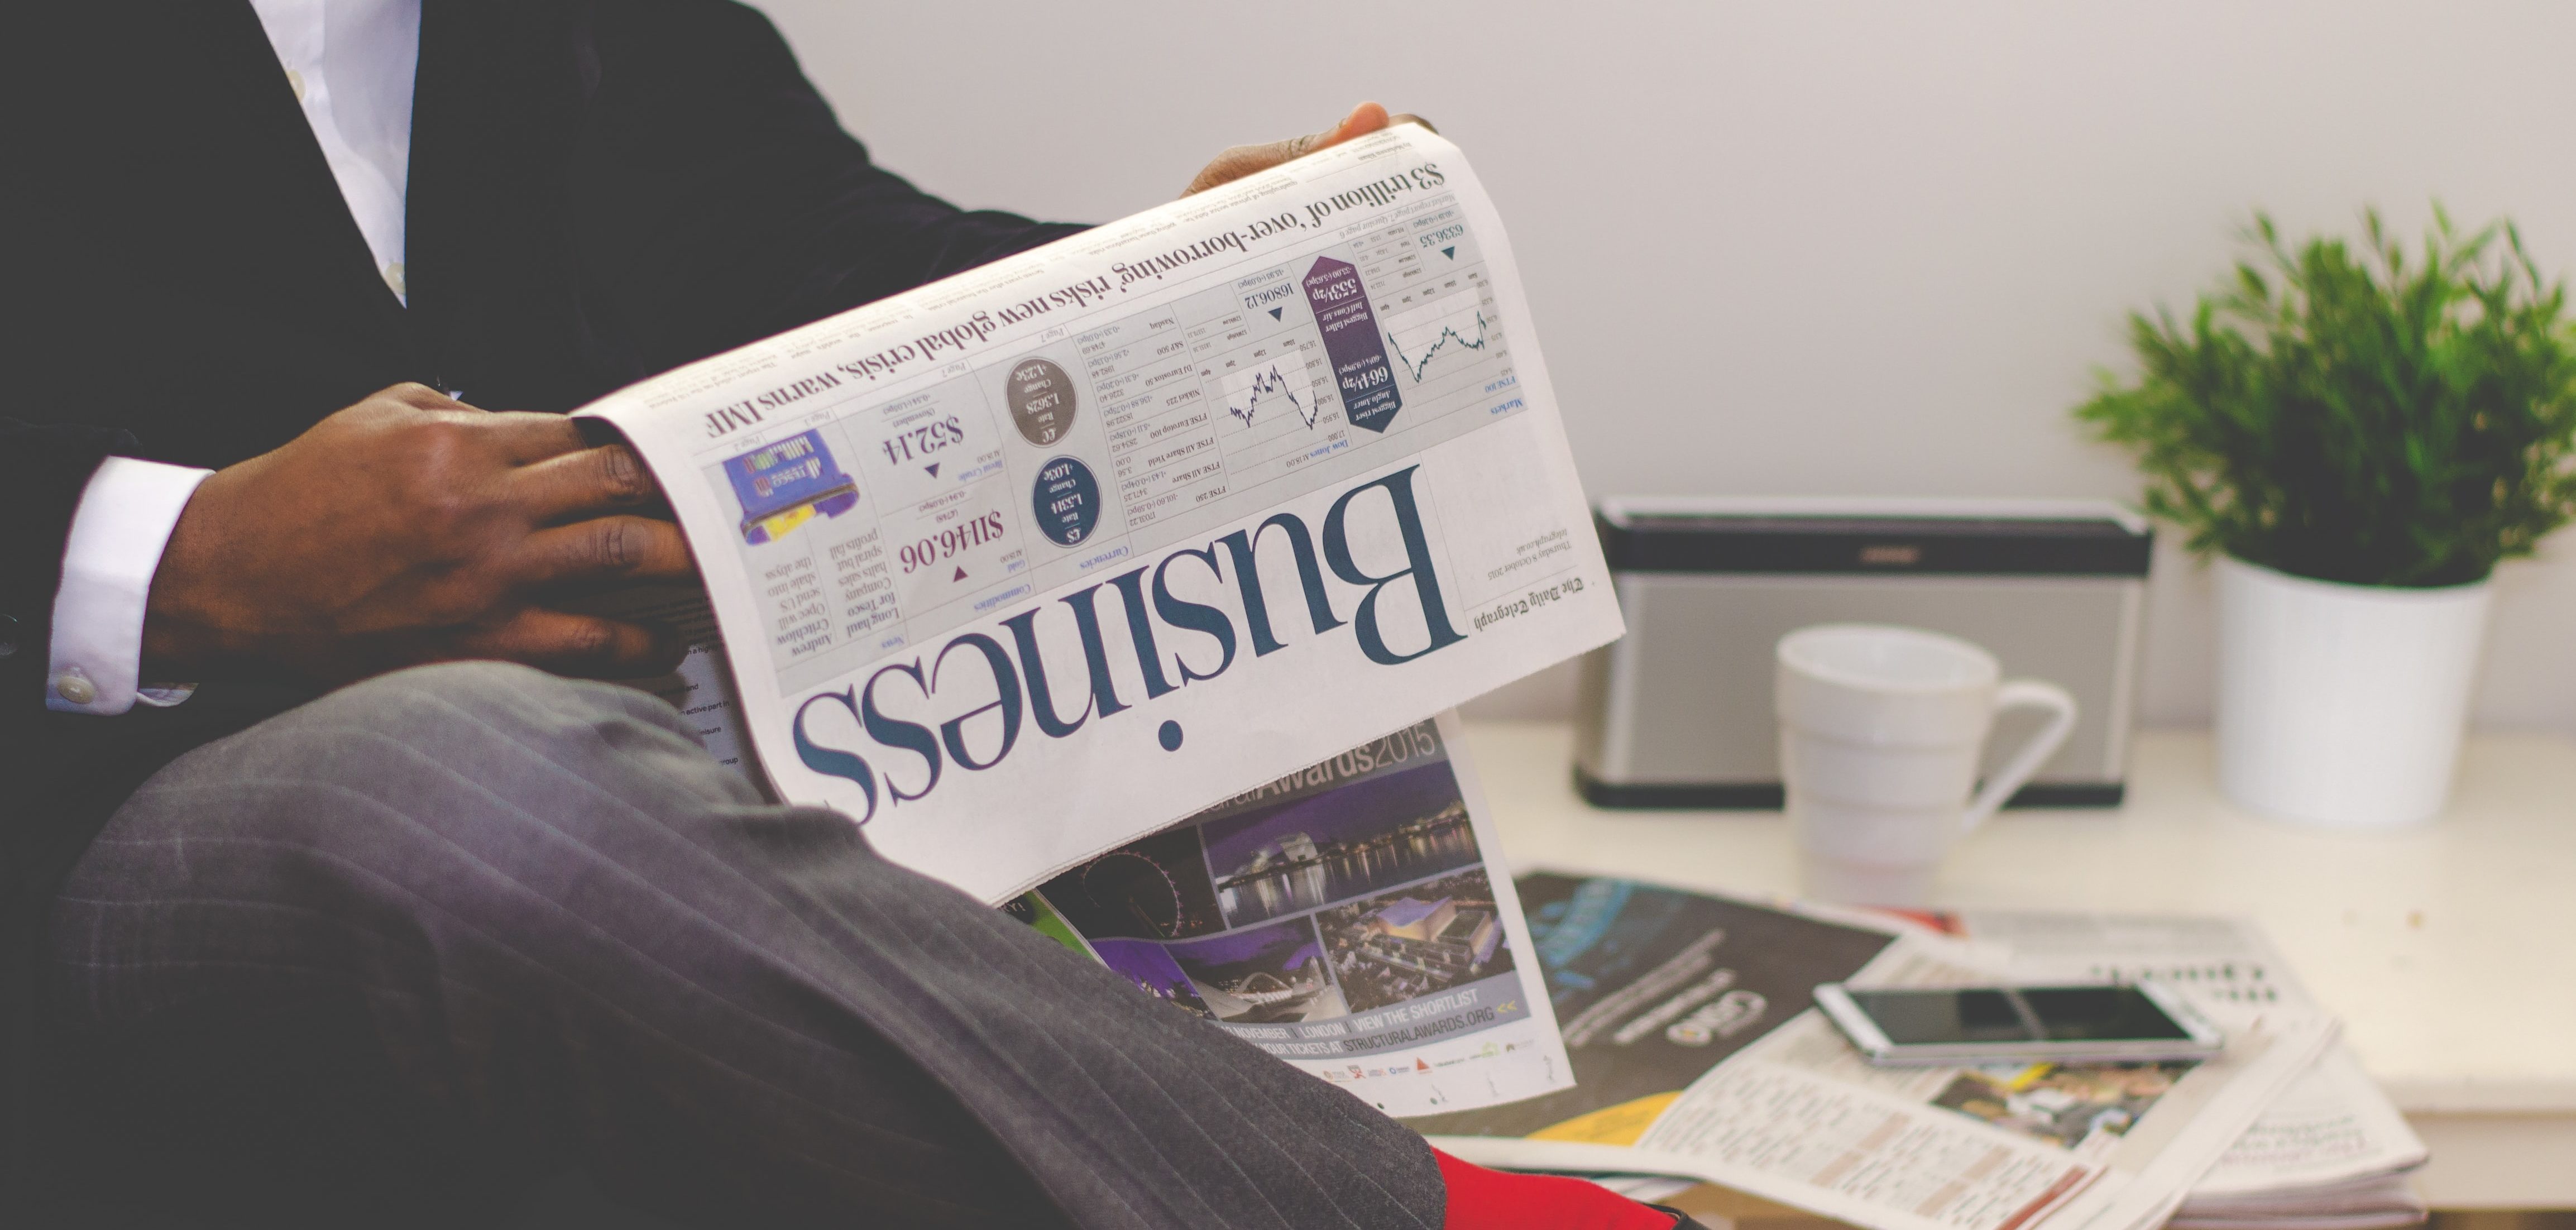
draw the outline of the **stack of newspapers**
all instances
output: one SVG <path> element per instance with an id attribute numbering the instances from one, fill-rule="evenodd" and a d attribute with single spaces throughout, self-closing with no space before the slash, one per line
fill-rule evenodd
<path id="1" fill-rule="evenodd" d="M 2426 1150 L 2346 1048 L 2336 1042 L 2274 1100 L 2186 1193 L 2164 1224 L 2177 1230 L 2385 1230 L 2422 1223 L 2428 1214 L 2407 1175 L 2426 1160 Z M 1995 913 L 1940 919 L 1950 932 L 1967 931 L 2009 944 L 2008 975 L 2043 980 L 2159 979 L 2207 1004 L 2303 1004 L 2306 996 L 2256 928 L 2229 919 L 2038 913 Z M 1585 1176 L 1637 1198 L 1670 1202 L 1741 1227 L 1756 1221 L 1790 1230 L 1788 1209 L 1747 1207 L 1742 1196 L 1650 1173 Z M 2027 1093 L 2024 1110 L 2046 1109 Z M 2125 1120 L 2120 1130 L 2137 1130 L 2137 1120 Z"/>
<path id="2" fill-rule="evenodd" d="M 1663 1194 L 1637 1175 L 1686 1176 L 1873 1230 L 1975 1230 L 2305 1227 L 2336 1230 L 2412 1224 L 2424 1216 L 2401 1176 L 2424 1159 L 2424 1149 L 2337 1042 L 2335 1023 L 2315 1007 L 2251 925 L 2229 920 L 2002 913 L 1946 918 L 1940 931 L 1881 915 L 1687 892 L 1628 880 L 1535 874 L 1518 882 L 1575 1076 L 1574 1088 L 1544 1097 L 1413 1121 L 1455 1153 L 1493 1165 L 1618 1176 L 1620 1186 Z M 2224 1054 L 2210 1061 L 1888 1069 L 1870 1066 L 1811 1005 L 1815 984 L 1949 985 L 1998 980 L 2095 981 L 2146 977 L 2181 988 L 2228 1034 Z"/>
<path id="3" fill-rule="evenodd" d="M 1225 800 L 1169 828 L 1068 869 L 1009 904 L 1014 914 L 1178 1009 L 1193 1013 L 1401 1117 L 1456 1155 L 1492 1166 L 1587 1175 L 1630 1194 L 1691 1208 L 1694 1180 L 1831 1220 L 1881 1230 L 2148 1230 L 2161 1224 L 2203 1230 L 2371 1230 L 2424 1220 L 2403 1176 L 2426 1152 L 2252 925 L 2225 919 L 1994 912 L 1942 918 L 1940 928 L 1867 912 L 1738 899 L 1617 878 L 1498 873 L 1482 791 L 1445 715 Z M 2157 980 L 2182 990 L 2228 1034 L 2224 1053 L 2212 1060 L 1893 1069 L 1870 1066 L 1812 1004 L 1816 984 L 1949 985 L 2005 979 L 2051 981 Z"/>
<path id="4" fill-rule="evenodd" d="M 2225 923 L 2000 915 L 1957 919 L 1956 935 L 1886 918 L 1694 894 L 1625 880 L 1507 873 L 1450 707 L 1619 636 L 1623 625 L 1500 219 L 1456 146 L 1408 124 L 653 378 L 581 410 L 643 455 L 686 533 L 705 588 L 611 595 L 602 604 L 684 628 L 693 652 L 656 690 L 683 710 L 707 746 L 781 800 L 839 809 L 885 857 L 948 881 L 1122 976 L 1167 1011 L 1191 1013 L 1489 1165 L 1689 1179 L 1876 1230 L 2146 1230 L 2159 1224 L 2360 1230 L 2421 1217 L 2398 1177 L 2424 1153 L 2252 930 Z M 1953 984 L 1997 977 L 2168 977 L 2193 988 L 2228 1035 L 2222 1056 L 2198 1063 L 1891 1070 L 1866 1065 L 1811 1006 L 1817 983 Z"/>

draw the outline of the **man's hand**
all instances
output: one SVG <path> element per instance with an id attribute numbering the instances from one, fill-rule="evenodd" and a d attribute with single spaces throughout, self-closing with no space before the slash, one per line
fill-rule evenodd
<path id="1" fill-rule="evenodd" d="M 635 513 L 658 495 L 641 462 L 625 446 L 587 446 L 565 416 L 478 411 L 418 385 L 399 385 L 333 414 L 279 449 L 220 471 L 204 480 L 180 517 L 150 587 L 144 633 L 146 678 L 198 679 L 263 670 L 334 684 L 409 665 L 453 659 L 504 659 L 579 675 L 638 676 L 669 670 L 685 649 L 665 633 L 641 625 L 557 610 L 549 602 L 589 586 L 690 576 L 692 568 L 683 536 L 673 523 Z"/>
<path id="2" fill-rule="evenodd" d="M 1304 155 L 1387 127 L 1393 123 L 1415 123 L 1432 130 L 1430 122 L 1409 113 L 1390 116 L 1381 104 L 1365 101 L 1334 127 L 1324 131 L 1270 143 L 1229 147 L 1203 168 L 1182 193 L 1185 197 L 1270 168 Z"/>

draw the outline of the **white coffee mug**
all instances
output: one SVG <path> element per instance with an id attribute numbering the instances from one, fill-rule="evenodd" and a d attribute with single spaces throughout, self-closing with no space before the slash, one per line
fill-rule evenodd
<path id="1" fill-rule="evenodd" d="M 1909 907 L 1928 903 L 1939 863 L 1953 842 L 1989 818 L 2065 740 L 2077 718 L 2077 702 L 2063 687 L 2036 680 L 2001 681 L 1998 660 L 1975 644 L 1939 634 L 1896 626 L 1833 623 L 1793 631 L 1777 644 L 1775 698 L 1787 808 L 1800 846 L 1807 893 L 1824 901 Z M 2048 710 L 2052 719 L 1970 796 L 1995 713 L 2016 707 Z"/>

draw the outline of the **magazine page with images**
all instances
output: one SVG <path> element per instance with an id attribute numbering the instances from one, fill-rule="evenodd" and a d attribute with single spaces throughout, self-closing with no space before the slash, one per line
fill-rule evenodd
<path id="1" fill-rule="evenodd" d="M 1121 846 L 1065 871 L 1011 904 L 1013 913 L 1124 975 L 1143 992 L 1195 1014 L 1396 1116 L 1506 1104 L 1566 1089 L 1573 1080 L 1512 881 L 1496 870 L 1490 814 L 1459 746 L 1455 716 L 1442 714 L 1220 802 L 1165 830 Z"/>

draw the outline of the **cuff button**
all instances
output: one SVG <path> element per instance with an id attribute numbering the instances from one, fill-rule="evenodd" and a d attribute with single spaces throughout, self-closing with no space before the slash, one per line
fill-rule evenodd
<path id="1" fill-rule="evenodd" d="M 65 671 L 56 677 L 53 684 L 55 692 L 62 700 L 75 705 L 88 705 L 97 698 L 97 688 L 85 675 L 75 668 Z"/>

